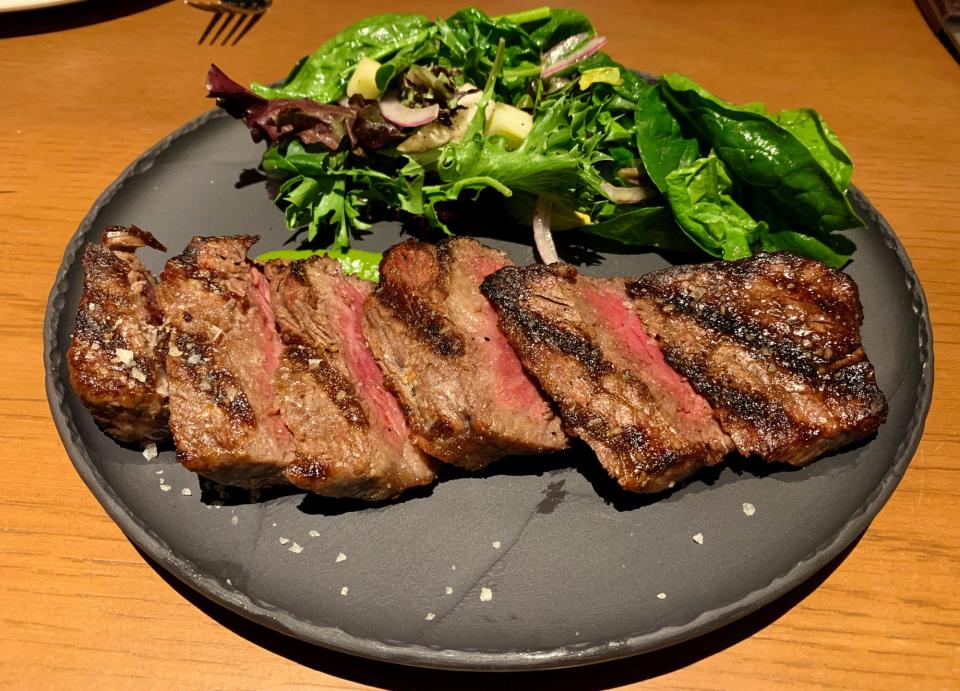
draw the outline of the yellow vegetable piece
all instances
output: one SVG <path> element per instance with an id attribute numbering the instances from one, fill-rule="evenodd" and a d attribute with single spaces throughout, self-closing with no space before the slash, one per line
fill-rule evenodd
<path id="1" fill-rule="evenodd" d="M 566 206 L 555 202 L 552 209 L 551 216 L 551 230 L 558 231 L 569 230 L 593 224 L 589 215 L 582 212 L 573 210 Z"/>
<path id="2" fill-rule="evenodd" d="M 580 90 L 585 90 L 595 83 L 606 83 L 615 86 L 622 84 L 622 79 L 619 68 L 613 67 L 601 67 L 585 70 L 581 75 L 578 83 Z"/>
<path id="3" fill-rule="evenodd" d="M 367 99 L 375 100 L 379 98 L 380 94 L 376 84 L 376 74 L 381 65 L 378 61 L 364 57 L 357 64 L 347 84 L 346 94 L 348 97 L 358 94 Z"/>
<path id="4" fill-rule="evenodd" d="M 486 112 L 486 122 L 485 135 L 490 136 L 498 135 L 505 138 L 509 149 L 514 149 L 520 146 L 531 130 L 533 123 L 533 117 L 530 113 L 504 103 L 495 102 L 490 104 Z"/>

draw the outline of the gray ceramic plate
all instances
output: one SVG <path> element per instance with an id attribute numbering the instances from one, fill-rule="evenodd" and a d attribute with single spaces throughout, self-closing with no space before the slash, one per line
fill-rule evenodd
<path id="1" fill-rule="evenodd" d="M 83 480 L 131 540 L 154 560 L 205 596 L 266 626 L 332 649 L 393 662 L 442 668 L 494 670 L 572 666 L 625 656 L 686 640 L 740 618 L 798 585 L 851 543 L 867 526 L 896 487 L 918 443 L 932 392 L 931 332 L 924 297 L 904 250 L 887 224 L 856 189 L 851 197 L 870 227 L 852 234 L 859 247 L 849 271 L 860 286 L 865 315 L 862 339 L 890 405 L 889 421 L 869 440 L 796 471 L 736 463 L 699 477 L 656 501 L 619 492 L 585 448 L 552 458 L 508 458 L 479 477 L 448 472 L 435 487 L 395 503 L 368 506 L 294 494 L 217 507 L 202 493 L 196 476 L 178 467 L 170 450 L 148 463 L 138 451 L 119 446 L 99 431 L 68 386 L 64 359 L 81 286 L 79 251 L 108 224 L 140 224 L 178 252 L 193 234 L 259 233 L 263 239 L 254 252 L 279 248 L 290 236 L 261 183 L 241 184 L 240 171 L 257 167 L 261 152 L 242 125 L 212 112 L 190 123 L 140 157 L 97 201 L 70 242 L 49 300 L 45 323 L 46 386 L 53 415 L 68 453 Z M 660 255 L 606 253 L 593 258 L 586 270 L 597 275 L 638 274 L 666 265 Z M 359 245 L 380 250 L 397 241 L 400 229 L 387 223 Z M 533 260 L 528 244 L 491 240 L 523 264 Z M 165 257 L 147 250 L 143 258 L 153 271 L 161 268 Z M 745 501 L 757 507 L 754 516 L 744 515 Z M 528 230 L 516 229 L 517 237 L 526 242 Z"/>

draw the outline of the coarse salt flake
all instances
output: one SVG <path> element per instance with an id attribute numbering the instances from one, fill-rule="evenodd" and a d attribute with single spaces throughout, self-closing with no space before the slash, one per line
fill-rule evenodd
<path id="1" fill-rule="evenodd" d="M 138 367 L 133 367 L 131 370 L 131 376 L 137 381 L 142 383 L 146 382 L 146 376 Z"/>
<path id="2" fill-rule="evenodd" d="M 158 470 L 157 470 L 155 474 L 158 475 L 162 475 L 164 472 L 164 470 L 162 469 Z"/>
<path id="3" fill-rule="evenodd" d="M 131 350 L 122 348 L 118 348 L 114 351 L 117 357 L 124 365 L 130 366 L 134 361 L 134 352 Z"/>
<path id="4" fill-rule="evenodd" d="M 453 593 L 453 589 L 451 586 L 447 586 L 445 589 L 445 594 L 448 595 L 452 594 Z"/>
<path id="5" fill-rule="evenodd" d="M 144 449 L 142 453 L 144 458 L 149 461 L 157 457 L 158 453 L 157 447 L 155 443 L 149 443 Z"/>
<path id="6" fill-rule="evenodd" d="M 500 549 L 501 545 L 501 542 L 499 541 L 493 541 L 492 544 L 493 548 L 496 549 Z"/>
<path id="7" fill-rule="evenodd" d="M 425 617 L 425 620 L 430 621 L 434 619 L 436 615 L 432 612 L 428 612 Z"/>
<path id="8" fill-rule="evenodd" d="M 236 525 L 239 523 L 239 517 L 235 515 L 231 517 L 231 524 Z"/>
<path id="9" fill-rule="evenodd" d="M 482 587 L 480 593 L 480 600 L 484 602 L 488 602 L 492 600 L 493 594 L 491 589 L 486 587 Z"/>
<path id="10" fill-rule="evenodd" d="M 745 515 L 749 517 L 754 515 L 756 511 L 755 507 L 752 503 L 748 502 L 744 502 L 742 505 L 742 510 Z"/>
<path id="11" fill-rule="evenodd" d="M 345 587 L 342 587 L 340 592 L 341 596 L 345 596 L 349 593 L 349 588 L 347 586 L 343 586 Z"/>
<path id="12" fill-rule="evenodd" d="M 160 484 L 160 489 L 165 492 L 171 491 L 172 487 L 172 486 L 168 484 Z"/>
<path id="13" fill-rule="evenodd" d="M 661 600 L 667 599 L 666 598 L 667 596 L 665 592 L 659 592 L 656 597 Z"/>
<path id="14" fill-rule="evenodd" d="M 288 550 L 293 553 L 298 554 L 303 551 L 303 547 L 296 542 L 292 542 Z"/>
<path id="15" fill-rule="evenodd" d="M 174 357 L 178 357 L 182 355 L 182 351 L 177 347 L 175 343 L 170 342 L 168 349 L 168 354 Z"/>
<path id="16" fill-rule="evenodd" d="M 311 530 L 307 533 L 310 537 L 315 538 L 320 536 L 320 533 L 316 530 Z"/>
<path id="17" fill-rule="evenodd" d="M 285 545 L 289 543 L 290 541 L 288 538 L 284 537 L 279 537 L 278 540 L 281 545 Z"/>
<path id="18" fill-rule="evenodd" d="M 698 533 L 692 536 L 692 540 L 696 543 L 702 545 L 704 541 L 704 539 L 703 534 L 698 532 Z"/>
<path id="19" fill-rule="evenodd" d="M 190 496 L 192 495 L 192 491 L 188 488 L 183 488 L 181 491 L 181 495 L 186 496 Z"/>
<path id="20" fill-rule="evenodd" d="M 338 563 L 346 560 L 347 556 L 342 552 L 339 552 L 337 556 L 335 561 Z"/>

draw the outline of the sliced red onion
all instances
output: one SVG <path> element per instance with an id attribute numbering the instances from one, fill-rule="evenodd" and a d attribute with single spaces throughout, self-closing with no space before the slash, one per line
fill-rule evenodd
<path id="1" fill-rule="evenodd" d="M 563 57 L 589 38 L 588 33 L 578 33 L 564 39 L 545 52 L 542 57 L 542 64 L 547 65 L 551 64 Z"/>
<path id="2" fill-rule="evenodd" d="M 437 103 L 424 108 L 412 108 L 405 106 L 398 101 L 395 96 L 388 96 L 379 102 L 381 112 L 387 120 L 400 127 L 417 127 L 438 119 L 440 108 Z"/>
<path id="3" fill-rule="evenodd" d="M 600 187 L 603 193 L 610 200 L 618 204 L 635 204 L 641 202 L 654 196 L 655 192 L 649 188 L 641 186 L 623 187 L 619 187 L 607 182 L 603 182 Z"/>
<path id="4" fill-rule="evenodd" d="M 607 38 L 603 36 L 597 36 L 575 51 L 567 56 L 551 65 L 545 66 L 541 72 L 541 78 L 546 78 L 563 71 L 595 53 L 607 42 Z"/>
<path id="5" fill-rule="evenodd" d="M 534 212 L 532 225 L 534 242 L 542 262 L 548 264 L 560 261 L 556 249 L 550 228 L 552 202 L 544 197 L 539 197 Z"/>

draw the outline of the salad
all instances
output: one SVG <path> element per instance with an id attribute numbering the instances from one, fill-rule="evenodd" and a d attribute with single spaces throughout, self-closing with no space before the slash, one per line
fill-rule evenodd
<path id="1" fill-rule="evenodd" d="M 310 252 L 336 255 L 350 272 L 374 279 L 379 255 L 352 249 L 350 242 L 385 214 L 413 215 L 449 235 L 451 205 L 496 200 L 511 217 L 529 226 L 542 261 L 558 261 L 552 233 L 572 229 L 626 245 L 689 252 L 732 261 L 760 251 L 786 250 L 841 268 L 856 247 L 837 231 L 863 226 L 847 197 L 853 165 L 843 145 L 815 110 L 802 108 L 770 113 L 759 103 L 735 105 L 712 95 L 688 77 L 669 73 L 651 83 L 602 52 L 606 40 L 578 10 L 542 8 L 496 17 L 468 7 L 443 20 L 412 14 L 386 14 L 367 18 L 341 32 L 296 64 L 279 86 L 241 86 L 212 65 L 207 80 L 208 94 L 232 115 L 245 120 L 255 140 L 268 143 L 260 167 L 279 184 L 276 199 L 291 229 L 305 229 Z"/>

